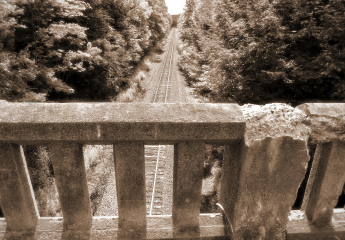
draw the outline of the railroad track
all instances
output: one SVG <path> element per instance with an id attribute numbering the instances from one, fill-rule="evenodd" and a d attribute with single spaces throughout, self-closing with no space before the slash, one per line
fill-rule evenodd
<path id="1" fill-rule="evenodd" d="M 164 184 L 167 179 L 166 173 L 166 165 L 169 165 L 168 160 L 167 153 L 172 146 L 162 145 L 146 145 L 145 150 L 146 183 L 147 192 L 146 193 L 147 215 L 159 215 L 166 214 L 167 209 L 162 208 L 166 205 L 164 202 Z M 171 92 L 172 80 L 172 70 L 174 61 L 175 43 L 176 36 L 175 29 L 172 29 L 171 38 L 168 44 L 165 56 L 159 74 L 159 79 L 152 99 L 152 103 L 168 103 Z"/>
<path id="2" fill-rule="evenodd" d="M 155 103 L 165 103 L 169 102 L 169 95 L 171 91 L 171 80 L 172 66 L 174 55 L 175 33 L 176 29 L 173 29 L 171 40 L 170 39 L 168 49 L 164 59 L 163 66 L 162 70 L 161 71 L 159 80 L 152 102 Z"/>
<path id="3" fill-rule="evenodd" d="M 173 160 L 173 146 L 169 145 L 145 145 L 145 153 L 146 193 L 147 215 L 160 215 L 171 214 L 172 202 Z M 173 29 L 165 51 L 161 65 L 156 74 L 157 77 L 155 86 L 148 96 L 147 102 L 156 103 L 166 103 L 174 101 L 170 95 L 172 91 L 170 90 L 176 90 L 176 82 L 177 78 L 172 76 L 174 67 L 174 61 L 176 30 Z M 118 215 L 116 188 L 115 179 L 114 177 L 110 177 L 107 182 L 104 196 L 101 201 L 100 207 L 93 213 L 97 216 L 101 216 Z M 114 164 L 112 166 L 111 173 L 115 174 Z"/>

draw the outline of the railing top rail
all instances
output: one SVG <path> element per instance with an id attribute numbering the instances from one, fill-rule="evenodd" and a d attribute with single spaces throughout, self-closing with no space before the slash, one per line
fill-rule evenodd
<path id="1" fill-rule="evenodd" d="M 297 107 L 305 112 L 310 116 L 316 115 L 321 116 L 325 116 L 343 118 L 345 115 L 345 103 L 307 103 L 300 105 Z"/>
<path id="2" fill-rule="evenodd" d="M 15 103 L 0 102 L 0 142 L 26 143 L 64 141 L 73 141 L 89 143 L 123 141 L 173 141 L 223 141 L 243 138 L 245 127 L 245 121 L 237 104 L 151 104 L 129 103 L 124 104 L 118 103 Z"/>

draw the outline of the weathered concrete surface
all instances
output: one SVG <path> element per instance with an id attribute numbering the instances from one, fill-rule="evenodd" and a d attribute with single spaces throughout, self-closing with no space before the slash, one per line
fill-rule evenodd
<path id="1" fill-rule="evenodd" d="M 332 220 L 333 210 L 343 189 L 345 181 L 345 163 L 344 159 L 345 153 L 345 141 L 332 141 L 334 142 L 318 144 L 310 176 L 308 180 L 308 184 L 306 193 L 304 200 L 302 209 L 305 210 L 307 217 L 312 223 L 319 227 L 331 225 Z"/>
<path id="2" fill-rule="evenodd" d="M 23 151 L 21 146 L 14 144 L 0 144 L 0 203 L 4 214 L 6 218 L 7 226 L 8 231 L 35 231 L 38 217 L 38 211 L 32 188 L 29 174 L 27 168 Z"/>
<path id="3" fill-rule="evenodd" d="M 316 225 L 330 224 L 334 202 L 344 182 L 343 176 L 344 168 L 341 158 L 344 154 L 344 104 L 303 104 L 296 109 L 284 104 L 272 104 L 264 106 L 242 106 L 240 112 L 237 105 L 227 104 L 185 105 L 181 104 L 155 105 L 96 103 L 92 104 L 58 104 L 14 103 L 0 102 L 0 142 L 30 143 L 37 142 L 55 142 L 65 141 L 83 143 L 130 141 L 155 142 L 161 141 L 174 142 L 185 142 L 221 141 L 226 140 L 227 144 L 225 153 L 221 191 L 221 202 L 230 218 L 236 239 L 284 239 L 288 212 L 295 199 L 299 185 L 303 178 L 308 157 L 305 144 L 311 133 L 311 141 L 319 144 L 320 157 L 316 156 L 309 184 L 310 194 L 305 198 L 309 205 L 307 215 L 315 225 L 310 227 L 314 232 L 330 233 L 333 226 L 318 229 Z M 245 115 L 247 127 L 245 141 L 241 140 L 243 136 L 245 123 L 241 114 Z M 195 218 L 191 218 L 191 225 L 195 225 Z M 71 234 L 66 230 L 63 234 Z M 129 143 L 122 142 L 125 146 Z"/>
<path id="4" fill-rule="evenodd" d="M 345 152 L 345 104 L 341 103 L 307 103 L 296 107 L 305 112 L 308 117 L 305 124 L 311 128 L 310 143 L 318 144 L 313 164 L 308 182 L 304 199 L 301 209 L 306 211 L 307 218 L 314 224 L 320 227 L 330 225 L 332 219 L 333 209 L 342 191 L 345 180 L 345 164 L 344 160 Z"/>
<path id="5" fill-rule="evenodd" d="M 52 239 L 56 240 L 65 239 L 98 239 L 120 239 L 118 234 L 119 232 L 118 226 L 119 222 L 119 217 L 94 217 L 92 227 L 90 231 L 65 231 L 63 228 L 63 218 L 39 218 L 36 231 L 32 233 L 20 232 L 6 232 L 6 224 L 3 218 L 0 218 L 0 239 L 36 239 L 43 240 Z M 200 238 L 195 239 L 207 239 L 211 240 L 220 239 L 229 239 L 224 236 L 224 228 L 221 214 L 202 214 L 199 216 L 200 224 Z M 147 216 L 147 239 L 173 239 L 172 215 L 162 215 L 160 216 Z M 63 238 L 66 236 L 70 236 L 72 238 Z"/>
<path id="6" fill-rule="evenodd" d="M 240 109 L 236 104 L 169 104 L 89 103 L 0 103 L 0 142 L 30 143 L 39 142 L 66 141 L 72 141 L 85 143 L 125 141 L 131 141 L 135 140 L 151 142 L 164 141 L 217 141 L 242 138 L 244 133 L 245 125 Z"/>
<path id="7" fill-rule="evenodd" d="M 340 240 L 345 239 L 345 224 L 344 226 L 345 218 L 345 209 L 333 209 L 332 226 L 318 227 L 310 223 L 305 215 L 303 211 L 295 210 L 291 211 L 289 217 L 289 221 L 287 225 L 287 230 L 288 234 L 287 236 L 287 240 Z"/>
<path id="8" fill-rule="evenodd" d="M 225 145 L 222 167 L 222 174 L 220 182 L 220 191 L 219 202 L 225 210 L 225 222 L 227 227 L 225 229 L 227 235 L 233 237 L 233 227 L 232 225 L 234 213 L 235 210 L 234 205 L 238 199 L 238 192 L 240 184 L 240 175 L 242 167 L 241 159 L 240 155 L 242 148 L 245 148 L 244 140 L 239 141 L 234 141 L 231 143 Z"/>
<path id="9" fill-rule="evenodd" d="M 241 107 L 247 124 L 245 142 L 239 141 L 226 145 L 224 154 L 220 201 L 230 219 L 233 230 L 233 239 L 286 239 L 286 226 L 290 210 L 296 198 L 298 189 L 304 177 L 309 159 L 307 152 L 306 141 L 308 137 L 309 129 L 303 123 L 305 116 L 302 111 L 297 111 L 286 104 L 272 104 L 264 106 L 245 105 Z"/>
<path id="10" fill-rule="evenodd" d="M 287 240 L 320 240 L 331 239 L 329 240 L 345 239 L 345 228 L 344 224 L 345 218 L 345 211 L 342 209 L 334 209 L 332 227 L 321 228 L 311 225 L 301 211 L 291 211 L 289 217 L 289 221 L 287 225 Z M 6 232 L 6 223 L 4 218 L 0 218 L 0 239 L 37 239 L 41 240 L 54 239 L 66 239 L 61 237 L 68 234 L 63 229 L 63 218 L 58 217 L 56 218 L 39 218 L 38 221 L 36 231 L 31 233 L 25 232 Z M 118 229 L 118 217 L 94 217 L 91 231 L 75 231 L 74 236 L 80 237 L 75 239 L 80 239 L 82 232 L 85 238 L 90 239 L 117 239 Z M 223 218 L 221 214 L 202 214 L 199 216 L 200 224 L 200 238 L 196 239 L 207 239 L 211 240 L 220 239 L 228 239 L 224 234 Z M 172 215 L 164 215 L 162 216 L 153 216 L 147 218 L 147 238 L 152 239 L 173 238 L 172 223 Z"/>
<path id="11" fill-rule="evenodd" d="M 236 190 L 231 193 L 236 195 L 231 197 L 230 202 L 221 204 L 226 204 L 226 210 L 230 218 L 234 232 L 233 234 L 235 239 L 285 239 L 286 235 L 286 226 L 290 210 L 296 198 L 298 188 L 304 177 L 306 169 L 306 165 L 309 159 L 305 142 L 301 140 L 295 140 L 290 137 L 281 137 L 277 138 L 267 138 L 263 140 L 252 142 L 250 147 L 243 144 L 237 155 L 234 156 L 238 159 L 227 159 L 232 154 L 227 151 L 224 156 L 226 162 L 232 162 L 237 163 L 231 167 L 227 167 L 228 171 L 222 173 L 229 176 L 233 175 L 238 176 L 238 186 Z M 220 194 L 225 193 L 227 189 L 223 189 Z"/>
<path id="12" fill-rule="evenodd" d="M 311 143 L 315 143 L 330 142 L 334 140 L 345 140 L 345 103 L 307 103 L 299 106 L 296 108 L 305 112 L 307 116 L 307 121 L 304 123 L 311 128 L 310 141 Z"/>
<path id="13" fill-rule="evenodd" d="M 144 143 L 116 143 L 114 146 L 115 174 L 116 178 L 119 220 L 119 239 L 142 239 L 146 238 L 146 228 L 147 224 L 146 219 L 146 198 L 145 175 Z"/>
<path id="14" fill-rule="evenodd" d="M 86 176 L 85 168 L 82 145 L 80 144 L 58 143 L 49 145 L 51 152 L 51 156 L 58 193 L 64 219 L 64 230 L 90 230 L 92 222 L 91 208 Z"/>
<path id="15" fill-rule="evenodd" d="M 173 189 L 173 204 L 172 211 L 173 219 L 174 237 L 200 237 L 199 220 L 202 187 L 203 165 L 205 155 L 205 144 L 201 142 L 199 143 L 180 143 L 175 145 Z"/>
<path id="16" fill-rule="evenodd" d="M 251 104 L 240 106 L 241 110 L 246 121 L 245 141 L 248 146 L 253 142 L 258 140 L 262 140 L 267 137 L 285 137 L 289 136 L 295 139 L 299 139 L 307 142 L 310 132 L 310 128 L 304 124 L 308 116 L 304 112 L 298 109 L 292 107 L 286 104 L 274 103 L 261 106 L 262 105 L 253 105 Z"/>

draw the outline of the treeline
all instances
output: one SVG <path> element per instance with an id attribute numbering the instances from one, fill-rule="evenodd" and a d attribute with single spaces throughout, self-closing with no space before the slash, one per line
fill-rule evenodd
<path id="1" fill-rule="evenodd" d="M 319 100 L 344 101 L 345 95 L 345 0 L 277 0 L 273 1 L 261 0 L 244 1 L 228 0 L 187 0 L 185 12 L 181 15 L 179 25 L 180 29 L 181 47 L 180 68 L 186 77 L 187 81 L 194 86 L 203 94 L 207 95 L 215 101 L 222 101 L 244 103 L 264 103 L 276 101 L 297 104 L 302 102 Z"/>
<path id="2" fill-rule="evenodd" d="M 178 20 L 180 15 L 178 14 L 174 15 L 171 15 L 172 21 L 171 27 L 177 27 L 178 23 Z"/>
<path id="3" fill-rule="evenodd" d="M 164 0 L 30 0 L 2 0 L 0 4 L 0 99 L 30 101 L 38 101 L 64 99 L 95 100 L 110 100 L 121 91 L 129 86 L 129 78 L 134 71 L 135 67 L 147 52 L 163 39 L 169 31 L 171 20 Z"/>

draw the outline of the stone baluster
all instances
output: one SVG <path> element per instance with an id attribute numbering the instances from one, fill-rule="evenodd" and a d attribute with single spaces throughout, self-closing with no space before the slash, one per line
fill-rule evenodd
<path id="1" fill-rule="evenodd" d="M 63 224 L 64 230 L 79 230 L 83 231 L 91 229 L 92 220 L 90 200 L 88 191 L 82 145 L 75 143 L 54 143 L 49 146 L 51 153 L 51 158 L 58 192 L 64 220 Z"/>
<path id="2" fill-rule="evenodd" d="M 225 145 L 224 150 L 222 168 L 222 175 L 220 183 L 219 203 L 220 203 L 225 211 L 224 222 L 226 227 L 225 230 L 228 236 L 233 236 L 233 232 L 232 222 L 234 222 L 233 215 L 234 217 L 234 210 L 233 206 L 236 201 L 237 192 L 239 189 L 240 179 L 239 175 L 241 168 L 241 159 L 239 155 L 245 145 L 243 139 L 238 141 L 234 141 Z"/>
<path id="3" fill-rule="evenodd" d="M 298 106 L 298 108 L 304 111 L 308 116 L 307 124 L 311 127 L 310 142 L 318 144 L 315 154 L 314 159 L 303 202 L 301 209 L 305 211 L 308 219 L 311 223 L 318 227 L 328 226 L 332 224 L 333 210 L 343 189 L 345 178 L 345 137 L 344 133 L 345 129 L 345 108 L 344 104 L 338 103 L 321 104 L 315 103 L 309 103 Z"/>
<path id="4" fill-rule="evenodd" d="M 335 141 L 334 142 L 318 144 L 314 159 L 312 168 L 307 187 L 307 195 L 305 195 L 302 209 L 305 210 L 307 216 L 311 223 L 319 227 L 330 225 L 332 220 L 333 210 L 343 189 L 345 181 L 345 142 Z"/>
<path id="5" fill-rule="evenodd" d="M 173 223 L 173 231 L 174 237 L 199 237 L 199 219 L 201 199 L 202 181 L 203 165 L 205 157 L 205 144 L 198 142 L 194 143 L 188 142 L 186 143 L 179 143 L 175 145 L 174 154 L 174 168 L 173 191 L 173 207 L 172 211 Z"/>
<path id="6" fill-rule="evenodd" d="M 145 177 L 144 143 L 129 143 L 123 142 L 114 144 L 114 148 L 115 170 L 119 218 L 119 239 L 141 239 L 146 238 L 146 228 L 147 224 L 146 219 L 146 200 Z"/>
<path id="7" fill-rule="evenodd" d="M 35 200 L 29 175 L 25 160 L 24 154 L 21 146 L 14 144 L 0 144 L 0 202 L 5 218 L 7 225 L 7 231 L 35 231 L 39 215 L 37 210 L 37 206 Z"/>

